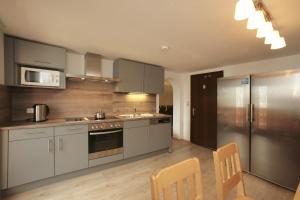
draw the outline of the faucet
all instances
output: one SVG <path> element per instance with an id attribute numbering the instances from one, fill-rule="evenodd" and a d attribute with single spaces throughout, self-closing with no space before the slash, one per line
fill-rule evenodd
<path id="1" fill-rule="evenodd" d="M 134 107 L 134 116 L 136 116 L 137 112 L 137 110 L 135 106 Z"/>

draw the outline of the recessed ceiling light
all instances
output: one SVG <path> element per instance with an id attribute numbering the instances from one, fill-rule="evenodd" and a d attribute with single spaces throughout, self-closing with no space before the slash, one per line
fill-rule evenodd
<path id="1" fill-rule="evenodd" d="M 171 48 L 170 47 L 166 45 L 162 45 L 161 48 L 162 51 L 167 51 Z"/>

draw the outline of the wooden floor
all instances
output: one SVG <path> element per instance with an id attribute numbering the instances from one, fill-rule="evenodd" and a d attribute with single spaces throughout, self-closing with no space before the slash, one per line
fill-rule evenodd
<path id="1" fill-rule="evenodd" d="M 204 190 L 204 200 L 216 200 L 216 194 L 214 169 L 211 149 L 209 150 L 183 141 L 173 140 L 173 153 L 165 153 L 115 167 L 103 170 L 78 177 L 55 183 L 28 191 L 4 198 L 4 200 L 122 200 L 146 200 L 151 199 L 149 180 L 149 176 L 154 172 L 162 168 L 191 157 L 198 157 L 200 160 Z M 293 200 L 294 193 L 250 175 L 246 174 L 245 179 L 246 191 L 249 196 L 257 200 Z"/>

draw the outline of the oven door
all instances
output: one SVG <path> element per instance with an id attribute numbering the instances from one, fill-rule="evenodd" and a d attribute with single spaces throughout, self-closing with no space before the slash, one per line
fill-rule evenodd
<path id="1" fill-rule="evenodd" d="M 58 71 L 53 70 L 49 70 L 34 68 L 25 67 L 21 67 L 21 85 L 36 86 L 55 87 L 59 87 L 60 85 L 60 72 Z"/>
<path id="2" fill-rule="evenodd" d="M 111 130 L 93 131 L 89 132 L 89 159 L 91 160 L 103 157 L 105 157 L 117 154 L 123 153 L 123 129 L 109 129 Z"/>

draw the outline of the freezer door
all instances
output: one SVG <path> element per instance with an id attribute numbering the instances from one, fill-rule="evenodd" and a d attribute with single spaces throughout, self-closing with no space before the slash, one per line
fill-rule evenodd
<path id="1" fill-rule="evenodd" d="M 218 79 L 217 112 L 218 113 L 217 118 L 218 123 L 217 140 L 218 148 L 224 145 L 232 142 L 237 143 L 240 151 L 242 167 L 243 171 L 249 171 L 249 147 L 250 131 L 249 114 L 248 110 L 250 103 L 250 79 L 249 75 L 244 77 L 228 78 L 224 78 Z"/>
<path id="2" fill-rule="evenodd" d="M 265 75 L 253 76 L 252 81 L 251 96 L 251 100 L 254 105 L 254 122 L 252 123 L 251 146 L 251 172 L 256 175 L 285 187 L 295 190 L 300 180 L 300 73 L 289 71 Z"/>

